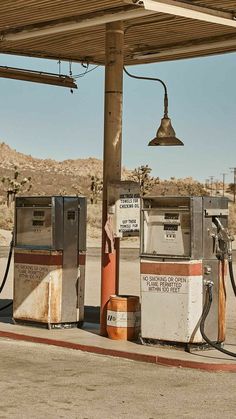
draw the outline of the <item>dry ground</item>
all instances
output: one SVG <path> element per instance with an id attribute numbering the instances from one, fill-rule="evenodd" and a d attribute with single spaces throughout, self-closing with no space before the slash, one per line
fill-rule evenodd
<path id="1" fill-rule="evenodd" d="M 41 418 L 56 419 L 60 418 L 81 419 L 170 419 L 181 418 L 201 419 L 205 418 L 214 419 L 222 418 L 235 419 L 236 404 L 235 397 L 235 374 L 229 373 L 211 373 L 165 367 L 121 359 L 89 354 L 67 349 L 51 347 L 44 345 L 4 340 L 0 338 L 0 348 L 1 352 L 0 363 L 1 376 L 0 387 L 0 418 L 24 419 Z"/>

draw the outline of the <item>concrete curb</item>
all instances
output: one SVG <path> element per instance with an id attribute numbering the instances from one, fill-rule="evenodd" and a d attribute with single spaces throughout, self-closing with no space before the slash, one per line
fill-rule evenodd
<path id="1" fill-rule="evenodd" d="M 210 372 L 236 372 L 236 363 L 211 363 L 188 360 L 176 359 L 154 355 L 150 355 L 131 352 L 111 349 L 76 343 L 58 340 L 38 337 L 16 333 L 3 331 L 0 331 L 0 337 L 15 340 L 25 341 L 49 345 L 82 351 L 102 355 L 117 357 L 136 361 L 152 363 L 164 366 L 202 370 Z"/>

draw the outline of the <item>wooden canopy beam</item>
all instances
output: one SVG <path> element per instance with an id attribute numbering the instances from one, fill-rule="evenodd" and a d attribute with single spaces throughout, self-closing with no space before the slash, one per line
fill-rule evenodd
<path id="1" fill-rule="evenodd" d="M 151 14 L 156 13 L 151 10 L 147 10 L 143 7 L 129 7 L 107 12 L 109 11 L 104 11 L 104 13 L 94 14 L 87 16 L 78 16 L 71 19 L 66 19 L 62 22 L 58 21 L 45 22 L 45 24 L 24 26 L 24 27 L 2 33 L 0 37 L 2 41 L 17 41 L 21 40 L 34 38 L 62 33 L 96 26 L 119 21 L 133 19 L 151 15 Z"/>

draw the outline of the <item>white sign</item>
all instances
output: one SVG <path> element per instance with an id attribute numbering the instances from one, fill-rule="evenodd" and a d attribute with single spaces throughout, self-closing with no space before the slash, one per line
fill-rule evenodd
<path id="1" fill-rule="evenodd" d="M 187 293 L 188 291 L 190 276 L 173 276 L 161 275 L 141 274 L 142 284 L 142 291 L 164 293 L 173 293 L 177 294 L 181 293 Z"/>
<path id="2" fill-rule="evenodd" d="M 119 233 L 139 233 L 140 223 L 140 199 L 139 194 L 131 193 L 126 194 L 120 194 L 119 201 L 118 217 L 118 221 Z"/>
<path id="3" fill-rule="evenodd" d="M 113 224 L 114 233 L 115 237 L 132 236 L 138 236 L 140 228 L 140 195 L 139 186 L 136 182 L 130 181 L 123 181 L 111 184 L 110 183 L 108 190 L 108 200 L 110 205 L 114 205 Z"/>

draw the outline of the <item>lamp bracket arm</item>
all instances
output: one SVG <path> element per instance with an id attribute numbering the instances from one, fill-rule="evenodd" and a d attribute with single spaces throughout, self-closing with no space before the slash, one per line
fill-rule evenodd
<path id="1" fill-rule="evenodd" d="M 132 74 L 127 70 L 125 66 L 123 66 L 123 69 L 124 71 L 129 77 L 142 80 L 156 81 L 162 84 L 162 85 L 164 89 L 164 116 L 167 117 L 168 117 L 168 96 L 167 87 L 165 83 L 162 80 L 158 78 L 149 77 L 139 76 Z"/>

